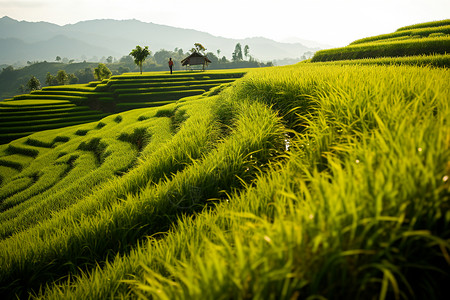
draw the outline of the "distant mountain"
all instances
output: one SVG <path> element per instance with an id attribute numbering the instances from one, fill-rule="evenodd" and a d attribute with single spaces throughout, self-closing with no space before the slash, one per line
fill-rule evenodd
<path id="1" fill-rule="evenodd" d="M 325 49 L 337 47 L 332 45 L 331 45 L 309 40 L 303 39 L 296 37 L 290 37 L 280 40 L 280 42 L 285 43 L 292 43 L 294 44 L 299 43 L 311 48 L 318 48 Z"/>
<path id="2" fill-rule="evenodd" d="M 243 39 L 233 39 L 214 36 L 208 33 L 190 29 L 179 28 L 134 20 L 97 20 L 85 21 L 61 26 L 45 22 L 36 22 L 18 21 L 5 16 L 0 19 L 0 64 L 9 64 L 19 61 L 45 60 L 54 61 L 56 56 L 66 57 L 70 59 L 83 60 L 87 58 L 109 56 L 118 58 L 129 53 L 136 45 L 148 45 L 153 52 L 163 49 L 172 50 L 178 47 L 186 51 L 192 48 L 194 43 L 200 42 L 210 51 L 214 53 L 220 48 L 220 56 L 226 56 L 229 60 L 237 42 L 243 46 L 248 45 L 250 49 L 250 53 L 254 58 L 265 61 L 288 58 L 299 58 L 304 52 L 320 50 L 320 47 L 308 47 L 300 43 L 282 43 L 262 37 L 258 37 Z"/>
<path id="3" fill-rule="evenodd" d="M 18 61 L 32 61 L 43 60 L 54 61 L 57 56 L 62 56 L 70 58 L 79 58 L 81 54 L 88 52 L 90 56 L 94 56 L 101 57 L 107 54 L 118 57 L 122 54 L 116 51 L 112 51 L 104 47 L 99 47 L 62 35 L 57 35 L 48 40 L 31 43 L 27 43 L 17 38 L 12 38 L 0 39 L 0 63 L 12 63 Z"/>

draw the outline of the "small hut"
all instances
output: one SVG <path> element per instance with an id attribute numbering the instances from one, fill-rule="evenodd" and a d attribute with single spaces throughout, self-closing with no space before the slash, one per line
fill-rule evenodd
<path id="1" fill-rule="evenodd" d="M 207 55 L 203 55 L 197 52 L 194 52 L 181 61 L 182 66 L 186 66 L 186 69 L 192 69 L 190 68 L 194 65 L 202 65 L 202 70 L 204 71 L 206 66 L 212 62 L 205 56 Z"/>

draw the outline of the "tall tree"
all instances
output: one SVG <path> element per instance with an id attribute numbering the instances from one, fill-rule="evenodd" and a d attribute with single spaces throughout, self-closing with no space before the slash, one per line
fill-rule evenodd
<path id="1" fill-rule="evenodd" d="M 50 86 L 55 85 L 59 84 L 58 83 L 58 82 L 55 76 L 54 76 L 49 72 L 47 72 L 46 79 L 45 83 Z"/>
<path id="2" fill-rule="evenodd" d="M 241 44 L 239 43 L 237 43 L 235 47 L 235 49 L 232 55 L 232 59 L 234 62 L 241 61 L 243 60 L 242 49 Z"/>
<path id="3" fill-rule="evenodd" d="M 30 91 L 32 91 L 40 89 L 41 87 L 40 81 L 35 76 L 31 76 L 31 77 L 27 83 L 27 89 Z"/>
<path id="4" fill-rule="evenodd" d="M 100 80 L 106 79 L 110 77 L 112 73 L 106 65 L 102 63 L 99 63 L 98 67 L 94 69 L 94 74 L 97 79 Z"/>
<path id="5" fill-rule="evenodd" d="M 61 61 L 61 57 L 59 56 L 57 56 L 56 59 L 57 62 Z"/>
<path id="6" fill-rule="evenodd" d="M 79 70 L 75 72 L 75 76 L 78 77 L 80 83 L 87 83 L 94 80 L 94 76 L 93 71 L 91 68 L 86 68 L 83 70 Z"/>
<path id="7" fill-rule="evenodd" d="M 212 63 L 217 63 L 219 62 L 219 58 L 212 52 L 209 52 L 205 55 L 209 58 Z"/>
<path id="8" fill-rule="evenodd" d="M 68 82 L 69 78 L 68 75 L 65 70 L 59 70 L 56 76 L 56 81 L 57 79 L 58 84 L 63 85 L 64 85 Z"/>
<path id="9" fill-rule="evenodd" d="M 165 66 L 170 57 L 173 57 L 173 54 L 175 53 L 162 49 L 154 53 L 153 57 L 157 64 Z"/>
<path id="10" fill-rule="evenodd" d="M 148 51 L 148 46 L 146 46 L 143 48 L 138 45 L 137 47 L 130 52 L 130 55 L 133 56 L 134 60 L 134 61 L 140 68 L 140 72 L 142 75 L 142 65 L 146 58 L 151 54 L 149 50 Z"/>
<path id="11" fill-rule="evenodd" d="M 247 58 L 249 55 L 249 46 L 247 45 L 245 45 L 244 50 L 244 56 Z"/>
<path id="12" fill-rule="evenodd" d="M 200 43 L 195 43 L 193 48 L 191 50 L 192 53 L 196 52 L 201 54 L 204 55 L 205 55 L 205 53 L 207 49 Z"/>
<path id="13" fill-rule="evenodd" d="M 79 82 L 79 78 L 75 76 L 77 75 L 73 74 L 69 74 L 68 76 L 68 80 L 69 84 L 77 84 Z"/>

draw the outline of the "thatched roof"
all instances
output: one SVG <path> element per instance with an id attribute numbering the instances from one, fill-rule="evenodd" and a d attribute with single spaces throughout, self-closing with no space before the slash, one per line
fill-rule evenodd
<path id="1" fill-rule="evenodd" d="M 191 65 L 201 65 L 207 63 L 211 63 L 211 61 L 205 56 L 197 52 L 194 52 L 185 58 L 181 61 L 182 66 Z"/>

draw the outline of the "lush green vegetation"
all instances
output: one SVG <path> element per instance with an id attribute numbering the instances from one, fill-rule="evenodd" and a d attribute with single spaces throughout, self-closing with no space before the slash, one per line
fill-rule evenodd
<path id="1" fill-rule="evenodd" d="M 311 61 L 318 62 L 344 60 L 355 60 L 371 58 L 422 56 L 423 61 L 430 60 L 425 56 L 434 56 L 439 54 L 447 56 L 450 48 L 450 20 L 444 20 L 442 21 L 430 22 L 402 28 L 393 33 L 370 37 L 358 40 L 345 47 L 317 51 Z M 449 67 L 449 64 L 445 64 L 444 67 Z"/>
<path id="2" fill-rule="evenodd" d="M 100 59 L 101 63 L 95 62 L 74 62 L 70 61 L 66 58 L 61 59 L 64 62 L 28 62 L 27 66 L 15 69 L 13 66 L 5 66 L 0 69 L 0 99 L 10 98 L 19 93 L 31 90 L 28 84 L 33 76 L 38 79 L 42 86 L 50 86 L 66 84 L 74 85 L 78 83 L 82 84 L 86 84 L 96 79 L 99 80 L 106 78 L 110 75 L 117 75 L 140 70 L 140 66 L 136 65 L 132 56 L 128 55 L 117 60 L 112 57 L 104 58 Z M 230 69 L 263 67 L 272 65 L 271 62 L 264 63 L 257 61 L 250 55 L 250 51 L 247 45 L 244 51 L 240 50 L 240 55 L 233 53 L 234 60 L 230 61 L 224 56 L 220 56 L 220 50 L 215 54 L 211 52 L 205 53 L 213 63 L 207 69 Z M 162 49 L 154 53 L 149 55 L 142 65 L 142 70 L 146 72 L 164 71 L 168 71 L 168 61 L 171 57 L 175 63 L 173 70 L 186 70 L 180 62 L 190 54 L 177 47 L 174 51 L 170 51 Z M 61 75 L 58 83 L 58 74 Z M 108 73 L 107 69 L 113 73 Z"/>
<path id="3" fill-rule="evenodd" d="M 23 93 L 31 76 L 35 76 L 40 81 L 41 85 L 45 85 L 48 72 L 55 76 L 59 70 L 63 70 L 69 74 L 74 74 L 78 79 L 80 83 L 85 83 L 94 80 L 93 70 L 99 63 L 74 63 L 66 64 L 64 63 L 40 62 L 38 63 L 32 63 L 25 67 L 15 69 L 11 66 L 4 68 L 0 73 L 0 99 L 10 98 L 18 93 Z M 117 73 L 117 67 L 113 70 Z"/>
<path id="4" fill-rule="evenodd" d="M 17 138 L 42 130 L 57 128 L 99 120 L 109 113 L 123 111 L 131 109 L 164 105 L 179 100 L 180 98 L 202 94 L 219 85 L 231 83 L 244 74 L 246 70 L 232 71 L 186 72 L 177 72 L 171 75 L 161 72 L 146 73 L 138 76 L 132 73 L 115 76 L 101 81 L 97 81 L 86 84 L 51 86 L 45 87 L 41 90 L 34 91 L 29 94 L 18 95 L 9 100 L 0 102 L 0 116 L 3 120 L 0 124 L 0 143 L 5 143 Z M 79 109 L 68 111 L 68 107 L 74 108 L 77 104 Z M 38 115 L 36 111 L 47 108 Z M 19 111 L 23 112 L 20 114 L 10 114 Z M 49 111 L 50 107 L 54 111 Z M 50 112 L 54 116 L 49 116 Z"/>
<path id="5" fill-rule="evenodd" d="M 27 99 L 25 100 L 13 100 L 0 102 L 0 143 L 6 143 L 10 141 L 30 134 L 38 131 L 85 123 L 101 119 L 107 115 L 99 111 L 93 111 L 87 106 L 77 106 L 68 100 L 55 100 L 63 97 L 58 97 L 52 100 L 51 97 L 44 97 L 44 99 L 29 97 L 23 97 L 19 96 L 18 99 Z"/>
<path id="6" fill-rule="evenodd" d="M 450 35 L 450 20 L 448 20 L 448 24 L 444 26 L 438 26 L 440 27 L 433 26 L 414 29 L 402 30 L 398 30 L 393 33 L 376 36 L 365 38 L 352 42 L 351 45 L 377 41 L 391 41 L 397 39 L 417 39 L 431 37 Z"/>
<path id="7" fill-rule="evenodd" d="M 450 295 L 446 285 L 450 280 L 450 76 L 449 69 L 397 61 L 381 58 L 349 65 L 345 62 L 301 63 L 293 66 L 250 70 L 241 79 L 218 82 L 221 73 L 176 73 L 169 79 L 160 74 L 129 74 L 78 88 L 71 96 L 92 97 L 89 93 L 102 93 L 98 100 L 123 105 L 150 105 L 159 101 L 119 102 L 117 95 L 135 101 L 132 94 L 155 93 L 158 88 L 169 94 L 189 77 L 195 87 L 213 79 L 217 85 L 206 92 L 180 99 L 158 107 L 148 107 L 116 113 L 94 122 L 35 133 L 0 146 L 0 294 L 5 298 L 80 299 L 131 298 L 188 299 L 447 299 Z M 48 112 L 53 100 L 46 100 L 39 111 Z M 9 112 L 7 123 L 23 109 L 18 104 L 18 110 Z M 59 105 L 70 111 L 70 101 L 60 101 Z M 66 87 L 54 87 L 51 92 L 66 92 Z M 26 105 L 35 100 L 13 100 Z M 43 116 L 36 111 L 32 114 L 39 120 Z"/>
<path id="8" fill-rule="evenodd" d="M 305 64 L 296 66 L 253 71 L 217 96 L 199 96 L 165 107 L 140 109 L 109 116 L 99 122 L 37 133 L 4 146 L 0 162 L 2 167 L 1 243 L 2 253 L 0 280 L 5 293 L 23 295 L 32 289 L 41 296 L 52 298 L 73 298 L 141 295 L 167 299 L 182 298 L 290 298 L 295 295 L 302 298 L 312 295 L 335 298 L 399 297 L 438 298 L 442 296 L 441 284 L 449 279 L 447 253 L 450 249 L 448 204 L 449 186 L 449 74 L 446 69 L 390 66 L 327 66 Z"/>
<path id="9" fill-rule="evenodd" d="M 352 59 L 333 61 L 321 62 L 317 62 L 314 64 L 329 65 L 401 65 L 422 66 L 439 67 L 437 68 L 450 67 L 450 54 L 439 54 L 437 55 L 420 55 L 416 56 L 394 57 L 389 57 L 369 58 L 353 60 Z M 301 65 L 309 62 L 307 61 L 297 63 Z"/>
<path id="10" fill-rule="evenodd" d="M 428 22 L 417 24 L 402 27 L 398 29 L 397 30 L 397 31 L 401 31 L 405 30 L 421 28 L 432 27 L 437 27 L 450 25 L 450 19 L 445 19 L 447 20 L 436 21 Z"/>

